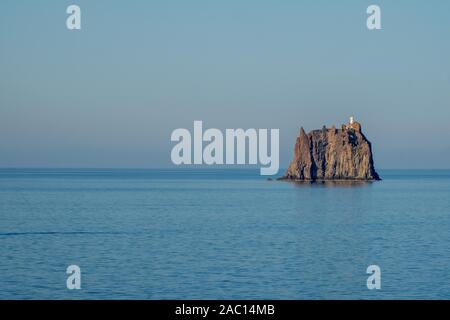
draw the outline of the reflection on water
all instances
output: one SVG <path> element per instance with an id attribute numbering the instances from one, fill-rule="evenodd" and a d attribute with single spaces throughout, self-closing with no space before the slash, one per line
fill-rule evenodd
<path id="1" fill-rule="evenodd" d="M 293 181 L 283 180 L 285 181 L 293 184 L 298 187 L 306 187 L 304 186 L 311 187 L 325 187 L 329 188 L 336 187 L 367 187 L 374 183 L 378 183 L 375 181 L 349 180 L 328 180 L 306 181 Z"/>

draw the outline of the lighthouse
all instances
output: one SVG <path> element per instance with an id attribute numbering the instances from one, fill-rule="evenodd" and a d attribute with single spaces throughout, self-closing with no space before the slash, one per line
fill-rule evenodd
<path id="1" fill-rule="evenodd" d="M 361 126 L 359 122 L 355 121 L 354 116 L 350 116 L 349 119 L 349 123 L 345 125 L 343 125 L 343 129 L 346 130 L 354 130 L 360 132 L 361 132 Z"/>

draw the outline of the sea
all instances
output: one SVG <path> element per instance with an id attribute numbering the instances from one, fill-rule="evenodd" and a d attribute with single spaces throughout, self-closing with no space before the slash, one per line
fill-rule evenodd
<path id="1" fill-rule="evenodd" d="M 450 299 L 450 170 L 380 170 L 381 182 L 301 183 L 269 180 L 254 169 L 199 169 L 126 170 L 119 169 L 0 169 L 0 299 Z M 73 265 L 79 266 L 81 289 L 69 289 L 67 268 Z M 380 289 L 368 286 L 368 266 L 378 266 Z"/>

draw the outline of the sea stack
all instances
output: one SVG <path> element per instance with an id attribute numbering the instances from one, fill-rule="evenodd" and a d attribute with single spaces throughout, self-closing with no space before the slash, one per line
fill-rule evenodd
<path id="1" fill-rule="evenodd" d="M 349 123 L 342 125 L 341 129 L 323 127 L 322 129 L 314 130 L 306 134 L 302 127 L 300 133 L 296 140 L 294 154 L 294 158 L 290 164 L 285 175 L 280 179 L 304 181 L 350 180 L 359 180 L 366 181 L 381 180 L 374 167 L 371 144 L 363 134 L 361 128 L 361 124 L 355 121 L 351 116 Z"/>

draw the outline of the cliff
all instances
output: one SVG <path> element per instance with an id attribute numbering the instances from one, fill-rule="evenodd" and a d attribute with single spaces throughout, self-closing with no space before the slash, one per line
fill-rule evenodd
<path id="1" fill-rule="evenodd" d="M 381 180 L 374 167 L 371 145 L 362 132 L 360 124 L 351 118 L 350 123 L 342 126 L 341 129 L 336 129 L 334 126 L 330 129 L 324 127 L 318 130 L 314 130 L 306 134 L 302 127 L 295 144 L 294 158 L 290 164 L 285 175 L 280 179 L 313 181 L 320 180 Z"/>

